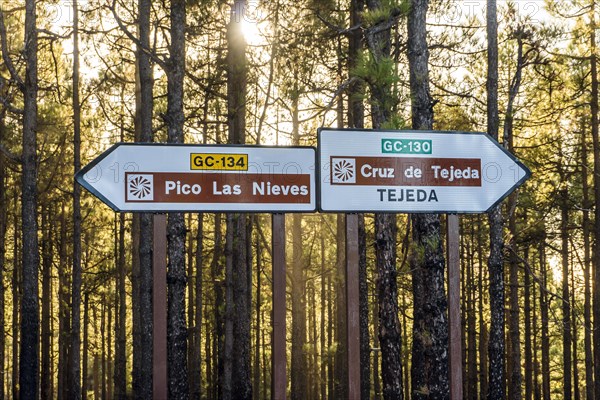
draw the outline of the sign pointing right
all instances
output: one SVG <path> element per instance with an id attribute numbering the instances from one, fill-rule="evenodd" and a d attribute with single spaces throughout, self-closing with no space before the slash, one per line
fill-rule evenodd
<path id="1" fill-rule="evenodd" d="M 318 138 L 320 177 L 319 210 L 327 212 L 480 213 L 488 211 L 529 178 L 532 172 L 485 133 L 471 133 L 428 131 L 371 131 L 328 129 L 320 129 Z"/>

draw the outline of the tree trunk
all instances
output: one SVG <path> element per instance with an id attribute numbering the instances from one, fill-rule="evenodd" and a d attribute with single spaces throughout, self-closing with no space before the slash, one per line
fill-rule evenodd
<path id="1" fill-rule="evenodd" d="M 44 207 L 42 210 L 42 295 L 41 340 L 41 387 L 40 394 L 42 400 L 52 399 L 51 384 L 51 344 L 50 317 L 50 308 L 52 301 L 50 286 L 51 280 L 52 256 L 51 237 L 52 225 L 48 220 L 49 209 Z"/>
<path id="2" fill-rule="evenodd" d="M 5 387 L 5 351 L 7 332 L 5 324 L 5 294 L 4 277 L 6 253 L 6 245 L 5 238 L 7 230 L 8 216 L 8 208 L 7 195 L 5 159 L 4 155 L 0 153 L 0 210 L 7 210 L 0 214 L 0 328 L 1 326 L 0 335 L 0 400 L 4 400 L 6 396 Z M 5 125 L 4 114 L 0 118 L 0 145 L 3 145 L 5 134 Z"/>
<path id="3" fill-rule="evenodd" d="M 525 322 L 524 331 L 524 350 L 525 372 L 525 400 L 532 400 L 533 390 L 533 365 L 534 359 L 532 350 L 532 346 L 531 299 L 531 279 L 529 271 L 525 271 L 524 276 L 524 324 Z M 524 250 L 524 260 L 529 263 L 529 250 L 527 246 Z"/>
<path id="4" fill-rule="evenodd" d="M 321 357 L 320 368 L 320 399 L 325 400 L 327 399 L 327 377 L 326 373 L 327 365 L 327 355 L 329 352 L 326 346 L 326 330 L 325 326 L 330 324 L 332 322 L 326 320 L 327 299 L 326 292 L 326 262 L 324 229 L 321 229 L 319 233 L 320 245 L 320 262 L 321 284 L 320 288 L 321 292 L 320 305 L 320 353 Z M 323 226 L 323 216 L 321 216 L 321 226 Z"/>
<path id="5" fill-rule="evenodd" d="M 501 206 L 497 206 L 488 213 L 490 229 L 490 254 L 488 260 L 488 265 L 490 285 L 490 308 L 491 322 L 488 353 L 489 363 L 489 381 L 487 397 L 491 400 L 500 400 L 505 398 L 505 343 L 504 326 L 505 322 L 504 307 L 505 298 L 504 289 L 503 240 L 503 220 Z M 488 69 L 486 86 L 487 90 L 487 129 L 490 136 L 497 140 L 499 129 L 498 94 L 498 33 L 496 0 L 487 0 L 487 53 Z"/>
<path id="6" fill-rule="evenodd" d="M 540 309 L 541 313 L 542 355 L 542 392 L 544 400 L 550 400 L 551 396 L 550 387 L 550 344 L 548 324 L 549 322 L 549 312 L 548 295 L 544 290 L 540 290 Z M 542 280 L 544 287 L 547 287 L 547 269 L 545 253 L 545 244 L 543 241 L 540 245 L 539 255 L 541 270 Z"/>
<path id="7" fill-rule="evenodd" d="M 370 399 L 370 350 L 369 315 L 366 249 L 366 236 L 364 214 L 358 214 L 359 229 L 358 233 L 359 255 L 359 314 L 360 336 L 360 355 L 361 399 Z M 350 128 L 364 129 L 364 104 L 362 98 L 364 91 L 363 83 L 357 81 L 349 86 L 348 95 L 348 124 Z M 349 35 L 348 54 L 348 69 L 352 78 L 352 71 L 357 67 L 359 55 L 362 48 L 362 30 L 356 29 Z M 352 0 L 350 6 L 350 28 L 361 24 L 361 15 L 365 7 L 365 0 Z"/>
<path id="8" fill-rule="evenodd" d="M 13 262 L 12 287 L 12 331 L 13 335 L 12 340 L 12 372 L 11 376 L 12 388 L 11 386 L 12 397 L 16 400 L 20 399 L 18 390 L 19 376 L 19 326 L 20 322 L 19 315 L 19 311 L 21 303 L 21 297 L 22 291 L 19 264 L 19 242 L 18 217 L 17 206 L 18 204 L 16 192 L 15 194 L 14 203 L 14 219 L 13 221 L 14 229 Z M 61 245 L 66 246 L 66 238 L 62 237 L 63 227 L 66 233 L 65 223 L 63 222 L 61 226 Z M 63 361 L 63 368 L 66 373 L 66 352 Z M 68 332 L 68 328 L 62 331 L 65 336 Z"/>
<path id="9" fill-rule="evenodd" d="M 228 215 L 227 233 L 231 250 L 227 256 L 232 268 L 228 271 L 231 275 L 227 277 L 229 284 L 228 289 L 232 290 L 232 295 L 226 300 L 235 302 L 227 307 L 232 312 L 227 315 L 232 324 L 230 339 L 232 343 L 227 343 L 227 336 L 225 347 L 231 349 L 231 397 L 238 399 L 252 399 L 250 360 L 250 305 L 248 301 L 250 291 L 249 284 L 249 267 L 247 261 L 247 226 L 246 215 L 242 214 Z M 245 0 L 235 0 L 231 7 L 230 19 L 227 29 L 227 91 L 229 144 L 245 144 L 247 75 L 246 58 L 246 43 L 242 32 L 243 12 L 245 5 Z M 230 397 L 224 396 L 225 400 Z"/>
<path id="10" fill-rule="evenodd" d="M 84 317 L 83 332 L 83 355 L 82 359 L 83 369 L 82 397 L 87 400 L 88 384 L 88 379 L 89 341 L 88 337 L 89 325 L 89 300 L 87 292 L 84 296 L 84 312 L 83 319 Z M 65 397 L 66 400 L 69 397 Z"/>
<path id="11" fill-rule="evenodd" d="M 402 370 L 401 359 L 402 347 L 399 321 L 398 316 L 398 299 L 396 261 L 396 235 L 397 231 L 396 216 L 391 214 L 377 214 L 375 218 L 375 240 L 377 276 L 378 310 L 379 326 L 378 333 L 381 350 L 382 366 L 383 396 L 385 400 L 402 398 Z M 391 88 L 389 82 L 375 82 L 370 84 L 372 121 L 374 129 L 379 129 L 391 120 L 391 111 L 390 106 Z M 369 30 L 365 33 L 370 52 L 376 64 L 382 64 L 390 59 L 391 37 L 390 28 L 377 31 Z M 382 5 L 380 0 L 367 0 L 367 7 L 369 11 L 381 11 Z"/>
<path id="12" fill-rule="evenodd" d="M 134 256 L 132 283 L 135 287 L 133 293 L 133 302 L 134 312 L 133 323 L 134 341 L 133 364 L 133 394 L 135 399 L 142 400 L 151 398 L 153 385 L 152 372 L 153 339 L 152 276 L 153 223 L 151 214 L 141 214 L 134 218 L 134 249 L 138 249 Z M 148 52 L 150 48 L 150 24 L 151 0 L 138 0 L 138 30 L 140 46 L 136 50 L 137 77 L 135 130 L 137 142 L 153 142 L 152 120 L 153 106 L 153 85 L 154 81 L 150 59 Z"/>
<path id="13" fill-rule="evenodd" d="M 81 219 L 80 186 L 73 179 L 73 254 L 72 277 L 71 306 L 72 313 L 71 322 L 70 382 L 70 398 L 75 399 L 81 399 L 81 368 L 80 361 L 81 301 L 82 272 L 81 265 Z M 74 137 L 73 141 L 74 147 L 74 172 L 78 172 L 81 167 L 80 151 L 81 143 L 81 106 L 79 96 L 79 35 L 78 4 L 77 0 L 73 0 L 73 88 L 72 99 L 74 130 Z"/>
<path id="14" fill-rule="evenodd" d="M 593 252 L 593 315 L 594 327 L 593 331 L 594 357 L 594 394 L 600 393 L 600 149 L 599 126 L 599 108 L 598 77 L 596 41 L 595 0 L 592 0 L 590 11 L 590 49 L 591 55 L 590 60 L 591 74 L 591 130 L 593 142 L 594 178 L 594 226 L 593 226 L 595 241 Z"/>
<path id="15" fill-rule="evenodd" d="M 410 258 L 413 275 L 414 317 L 413 329 L 412 376 L 412 398 L 449 398 L 448 356 L 448 336 L 447 303 L 444 286 L 445 278 L 444 274 L 445 264 L 442 246 L 440 220 L 437 214 L 412 215 L 412 234 L 414 250 Z M 408 18 L 408 54 L 410 74 L 412 121 L 412 129 L 433 129 L 433 102 L 429 88 L 428 56 L 426 22 L 428 0 L 419 0 L 412 3 Z"/>
<path id="16" fill-rule="evenodd" d="M 568 400 L 572 399 L 572 368 L 571 351 L 572 347 L 571 320 L 571 312 L 569 288 L 569 275 L 568 226 L 568 191 L 566 183 L 568 178 L 561 173 L 562 177 L 562 187 L 559 194 L 561 202 L 561 222 L 560 226 L 561 236 L 562 282 L 562 299 L 561 303 L 562 309 L 562 331 L 563 346 L 562 350 L 563 362 L 563 399 Z"/>
<path id="17" fill-rule="evenodd" d="M 594 399 L 593 363 L 592 336 L 592 329 L 591 312 L 592 308 L 591 299 L 591 281 L 590 277 L 591 257 L 590 229 L 591 225 L 589 210 L 593 207 L 589 197 L 588 170 L 588 144 L 585 123 L 583 125 L 581 141 L 582 153 L 582 163 L 581 174 L 583 198 L 582 213 L 582 223 L 584 247 L 584 263 L 583 267 L 584 281 L 584 333 L 586 392 L 586 399 Z"/>
<path id="18" fill-rule="evenodd" d="M 470 228 L 469 249 L 467 263 L 468 272 L 466 284 L 468 296 L 467 301 L 467 306 L 465 309 L 467 316 L 468 333 L 467 337 L 468 361 L 467 388 L 468 398 L 476 400 L 478 398 L 477 393 L 477 328 L 476 324 L 475 283 L 475 254 L 474 232 L 475 228 L 473 222 L 475 218 L 469 218 Z"/>
<path id="19" fill-rule="evenodd" d="M 118 314 L 116 319 L 115 330 L 116 341 L 115 352 L 114 387 L 114 396 L 116 400 L 125 400 L 127 397 L 126 384 L 126 369 L 127 365 L 126 352 L 126 325 L 127 317 L 125 284 L 126 276 L 125 251 L 125 217 L 124 213 L 119 213 L 118 246 L 117 273 L 117 284 Z"/>
<path id="20" fill-rule="evenodd" d="M 59 354 L 58 361 L 59 365 L 58 382 L 58 399 L 69 399 L 68 393 L 69 387 L 68 383 L 69 377 L 68 371 L 69 333 L 70 326 L 69 309 L 69 302 L 70 302 L 68 290 L 69 284 L 67 269 L 68 260 L 67 259 L 67 223 L 65 219 L 64 205 L 60 217 L 60 228 L 59 261 L 58 269 L 59 283 L 58 293 L 59 301 L 59 338 L 58 342 L 59 348 Z"/>
<path id="21" fill-rule="evenodd" d="M 23 272 L 22 276 L 23 292 L 21 307 L 21 333 L 19 387 L 20 399 L 33 399 L 38 397 L 39 389 L 39 324 L 38 273 L 39 265 L 37 209 L 37 106 L 38 81 L 37 70 L 37 53 L 38 49 L 36 20 L 37 16 L 35 0 L 25 0 L 25 41 L 24 54 L 26 66 L 25 81 L 23 88 L 24 96 L 22 168 L 22 220 Z"/>
<path id="22" fill-rule="evenodd" d="M 196 237 L 195 268 L 196 266 L 194 296 L 195 303 L 194 324 L 194 328 L 193 332 L 194 338 L 193 342 L 195 347 L 191 353 L 193 358 L 191 361 L 192 369 L 189 373 L 194 376 L 194 380 L 195 384 L 192 388 L 191 393 L 192 398 L 201 399 L 202 378 L 201 355 L 201 332 L 202 322 L 203 292 L 203 260 L 204 238 L 204 214 L 200 213 L 198 216 L 198 229 Z"/>
<path id="23" fill-rule="evenodd" d="M 483 243 L 482 220 L 482 216 L 477 216 L 477 242 L 478 264 L 479 269 L 478 276 L 478 300 L 479 336 L 478 350 L 479 356 L 479 398 L 481 399 L 486 396 L 488 389 L 487 349 L 487 339 L 488 341 L 487 325 L 484 319 L 484 299 L 483 295 L 484 291 L 484 286 L 483 282 L 484 278 L 483 253 Z"/>
<path id="24" fill-rule="evenodd" d="M 183 213 L 169 213 L 167 229 L 168 255 L 167 277 L 168 289 L 167 337 L 168 357 L 168 375 L 169 397 L 176 399 L 187 399 L 189 395 L 187 363 L 187 329 L 185 299 L 185 292 L 187 281 L 185 265 L 185 254 L 186 228 Z M 171 40 L 169 48 L 170 56 L 167 71 L 167 112 L 165 119 L 167 124 L 168 138 L 168 143 L 183 143 L 184 139 L 183 124 L 184 126 L 183 89 L 185 70 L 185 0 L 175 0 L 171 1 L 170 16 L 171 25 L 170 32 Z"/>
<path id="25" fill-rule="evenodd" d="M 260 361 L 261 339 L 260 335 L 261 331 L 261 308 L 262 302 L 261 298 L 262 286 L 262 275 L 263 271 L 262 262 L 262 252 L 260 243 L 260 239 L 257 234 L 256 243 L 256 276 L 257 280 L 256 291 L 256 314 L 255 337 L 254 362 L 253 387 L 254 399 L 260 399 Z M 257 219 L 257 224 L 259 223 Z"/>

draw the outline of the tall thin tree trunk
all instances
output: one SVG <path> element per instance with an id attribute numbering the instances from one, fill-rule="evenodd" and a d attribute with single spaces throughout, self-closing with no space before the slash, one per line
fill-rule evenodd
<path id="1" fill-rule="evenodd" d="M 6 243 L 5 238 L 7 230 L 8 218 L 8 208 L 6 178 L 5 156 L 0 153 L 0 210 L 4 210 L 0 215 L 0 328 L 0 400 L 4 400 L 6 395 L 5 380 L 6 375 L 5 364 L 5 351 L 7 331 L 5 324 L 5 294 L 4 277 L 6 254 Z M 0 145 L 3 145 L 5 134 L 5 124 L 4 115 L 0 115 Z"/>
<path id="2" fill-rule="evenodd" d="M 477 399 L 477 339 L 476 313 L 475 294 L 475 250 L 474 232 L 475 228 L 473 223 L 474 219 L 469 219 L 470 225 L 470 234 L 469 243 L 470 251 L 468 251 L 467 268 L 467 280 L 465 284 L 468 288 L 467 293 L 467 307 L 466 307 L 468 331 L 467 340 L 468 358 L 467 391 L 469 399 Z"/>
<path id="3" fill-rule="evenodd" d="M 169 397 L 176 399 L 189 399 L 187 360 L 187 328 L 185 302 L 185 292 L 187 281 L 185 266 L 185 248 L 186 228 L 183 213 L 170 213 L 168 217 L 167 231 L 168 253 L 167 279 L 168 287 L 167 339 L 168 353 L 168 373 Z M 170 17 L 171 25 L 170 30 L 171 40 L 169 48 L 170 56 L 167 71 L 167 113 L 165 117 L 169 143 L 184 143 L 183 127 L 184 123 L 184 97 L 185 53 L 185 34 L 186 14 L 185 0 L 171 0 Z"/>
<path id="4" fill-rule="evenodd" d="M 142 214 L 134 217 L 133 238 L 134 245 L 133 280 L 134 289 L 132 302 L 134 307 L 133 328 L 134 335 L 133 370 L 133 395 L 135 399 L 142 400 L 149 399 L 152 395 L 152 365 L 153 345 L 152 272 L 153 226 L 151 214 Z M 143 142 L 153 142 L 152 118 L 153 110 L 153 72 L 148 52 L 150 48 L 150 24 L 151 0 L 138 0 L 138 32 L 140 45 L 136 50 L 137 83 L 136 98 L 136 112 L 135 125 L 136 141 Z"/>
<path id="5" fill-rule="evenodd" d="M 42 296 L 41 341 L 41 387 L 40 394 L 42 400 L 52 399 L 51 386 L 51 342 L 50 319 L 51 293 L 50 289 L 52 261 L 51 233 L 52 229 L 51 223 L 48 220 L 49 209 L 45 206 L 42 210 Z"/>
<path id="6" fill-rule="evenodd" d="M 192 353 L 193 360 L 192 364 L 194 367 L 190 373 L 194 375 L 195 384 L 191 392 L 192 398 L 201 399 L 202 379 L 201 356 L 201 345 L 203 294 L 203 261 L 204 239 L 204 214 L 200 213 L 198 216 L 198 229 L 196 237 L 195 268 L 196 266 L 194 296 L 195 301 L 194 326 L 194 338 L 193 342 L 196 347 Z"/>
<path id="7" fill-rule="evenodd" d="M 396 216 L 392 214 L 377 214 L 375 218 L 375 240 L 377 276 L 378 310 L 379 326 L 378 333 L 381 350 L 382 366 L 383 395 L 384 399 L 397 399 L 402 398 L 403 389 L 402 380 L 402 367 L 401 363 L 402 349 L 400 326 L 398 318 L 398 298 L 396 260 L 396 235 L 397 231 Z M 373 127 L 378 129 L 385 125 L 391 118 L 390 100 L 391 94 L 391 88 L 389 83 L 376 83 L 370 84 L 371 94 L 371 110 Z M 391 46 L 391 33 L 390 28 L 379 31 L 365 31 L 371 54 L 376 63 L 383 64 L 390 58 Z M 382 2 L 378 0 L 367 0 L 367 8 L 371 11 L 380 11 L 382 7 Z"/>
<path id="8" fill-rule="evenodd" d="M 12 385 L 11 389 L 12 397 L 16 400 L 20 399 L 18 390 L 19 376 L 19 325 L 20 327 L 19 311 L 21 303 L 21 282 L 19 264 L 19 242 L 18 215 L 17 208 L 18 202 L 16 193 L 15 191 L 14 206 L 14 217 L 13 221 L 14 231 L 13 258 L 12 285 L 12 368 L 11 379 Z M 66 353 L 63 362 L 65 372 L 66 370 Z M 61 239 L 63 239 L 62 230 L 65 224 L 61 224 Z M 68 329 L 65 329 L 62 334 L 67 334 Z"/>
<path id="9" fill-rule="evenodd" d="M 326 347 L 326 316 L 327 302 L 326 289 L 327 291 L 326 282 L 326 262 L 324 229 L 321 229 L 319 233 L 320 243 L 320 263 L 321 283 L 320 290 L 321 288 L 320 315 L 320 364 L 320 399 L 325 400 L 327 399 L 327 387 L 326 383 L 327 377 L 326 372 L 327 364 L 327 360 L 326 356 L 329 352 Z M 323 226 L 323 218 L 321 215 L 321 221 Z"/>
<path id="10" fill-rule="evenodd" d="M 83 369 L 82 374 L 83 378 L 82 382 L 82 397 L 87 400 L 88 384 L 88 373 L 89 351 L 89 334 L 88 336 L 89 328 L 89 298 L 87 292 L 84 296 L 84 311 L 83 316 L 84 320 L 83 329 L 83 352 L 82 361 Z"/>
<path id="11" fill-rule="evenodd" d="M 38 273 L 39 265 L 37 207 L 37 112 L 38 76 L 37 72 L 38 62 L 37 54 L 38 50 L 37 29 L 36 22 L 37 16 L 35 0 L 25 0 L 25 44 L 24 48 L 25 68 L 25 81 L 23 86 L 24 100 L 23 127 L 22 172 L 22 220 L 23 272 L 22 276 L 23 292 L 21 307 L 21 338 L 20 355 L 19 388 L 21 399 L 37 399 L 39 391 L 39 325 Z"/>
<path id="12" fill-rule="evenodd" d="M 491 326 L 488 345 L 489 371 L 489 381 L 487 397 L 490 400 L 501 400 L 505 398 L 505 342 L 504 327 L 505 321 L 504 304 L 505 300 L 504 287 L 503 242 L 502 234 L 503 228 L 503 220 L 501 206 L 497 206 L 488 213 L 490 229 L 490 254 L 488 259 Z M 487 53 L 488 69 L 486 86 L 487 90 L 487 130 L 489 135 L 497 141 L 499 130 L 498 94 L 498 32 L 496 0 L 487 0 Z"/>
<path id="13" fill-rule="evenodd" d="M 73 254 L 72 277 L 71 305 L 72 315 L 71 319 L 70 386 L 70 398 L 80 400 L 81 390 L 80 339 L 81 321 L 80 315 L 81 311 L 81 288 L 82 284 L 81 255 L 81 219 L 80 186 L 73 180 Z M 74 159 L 73 164 L 75 173 L 80 170 L 81 164 L 80 150 L 81 144 L 81 106 L 79 96 L 79 37 L 78 0 L 73 0 L 73 91 L 72 96 L 74 140 Z"/>
<path id="14" fill-rule="evenodd" d="M 370 349 L 369 316 L 368 282 L 367 282 L 366 237 L 364 214 L 358 214 L 359 229 L 358 233 L 359 253 L 359 314 L 360 336 L 360 355 L 361 399 L 370 399 Z M 358 81 L 349 86 L 348 97 L 348 124 L 350 128 L 364 129 L 364 104 L 362 98 L 364 91 L 363 83 Z M 348 54 L 348 69 L 351 75 L 358 63 L 358 59 L 362 46 L 362 30 L 356 29 L 349 35 Z M 352 0 L 350 6 L 350 26 L 354 27 L 361 23 L 361 15 L 365 7 L 365 0 Z"/>
<path id="15" fill-rule="evenodd" d="M 550 400 L 551 393 L 550 388 L 550 342 L 548 325 L 549 323 L 549 312 L 548 295 L 544 290 L 540 290 L 541 329 L 542 351 L 542 392 L 544 400 Z M 542 280 L 544 287 L 547 287 L 547 269 L 545 253 L 545 243 L 542 241 L 540 245 L 539 255 Z"/>
<path id="16" fill-rule="evenodd" d="M 292 219 L 292 269 L 291 274 L 292 294 L 291 298 L 292 308 L 292 342 L 291 365 L 291 396 L 292 400 L 298 400 L 305 399 L 308 395 L 308 375 L 307 360 L 305 346 L 307 341 L 306 302 L 306 278 L 305 274 L 302 237 L 302 217 L 298 214 L 293 214 Z M 295 74 L 294 88 L 295 92 L 292 101 L 292 145 L 299 145 L 299 100 L 296 76 Z"/>
<path id="17" fill-rule="evenodd" d="M 581 400 L 581 390 L 579 384 L 578 350 L 578 342 L 577 321 L 577 316 L 575 312 L 571 312 L 571 325 L 573 328 L 572 337 L 572 341 L 571 345 L 573 350 L 572 351 L 573 359 L 572 357 L 573 373 L 573 395 L 575 400 Z M 571 268 L 570 283 L 572 290 L 570 290 L 571 299 L 570 297 L 571 306 L 575 306 L 576 302 L 575 297 L 575 283 L 574 272 Z"/>
<path id="18" fill-rule="evenodd" d="M 115 389 L 114 394 L 116 400 L 124 400 L 127 398 L 126 383 L 126 323 L 127 319 L 126 300 L 125 282 L 126 278 L 125 251 L 125 215 L 121 212 L 118 219 L 119 223 L 118 236 L 117 282 L 117 306 L 118 314 L 116 319 L 117 323 L 115 324 L 116 330 L 115 334 L 116 338 L 114 380 L 114 385 Z"/>
<path id="19" fill-rule="evenodd" d="M 531 305 L 531 279 L 529 271 L 525 271 L 524 276 L 524 291 L 523 295 L 524 299 L 524 349 L 525 377 L 525 400 L 532 400 L 533 390 L 533 365 L 534 359 L 532 351 L 532 332 L 531 312 L 532 314 Z M 525 246 L 524 253 L 524 260 L 529 263 L 529 248 Z"/>
<path id="20" fill-rule="evenodd" d="M 568 225 L 568 191 L 566 183 L 567 176 L 563 176 L 561 180 L 563 185 L 559 195 L 561 200 L 561 222 L 560 226 L 562 247 L 561 248 L 562 270 L 562 299 L 561 303 L 562 309 L 562 332 L 563 346 L 562 350 L 563 362 L 563 396 L 565 400 L 570 400 L 572 397 L 572 355 L 571 351 L 572 347 L 571 320 L 571 310 L 569 288 L 569 259 L 568 242 L 569 238 Z"/>
<path id="21" fill-rule="evenodd" d="M 70 324 L 69 315 L 69 295 L 68 290 L 69 286 L 68 279 L 67 266 L 68 262 L 67 257 L 67 223 L 65 217 L 64 205 L 60 217 L 60 228 L 59 261 L 58 269 L 59 283 L 58 293 L 59 301 L 59 354 L 58 361 L 59 365 L 58 384 L 58 399 L 67 399 L 69 387 L 68 383 L 69 377 L 68 363 L 69 335 Z"/>
<path id="22" fill-rule="evenodd" d="M 591 313 L 592 309 L 591 296 L 591 280 L 590 276 L 591 258 L 590 227 L 591 229 L 590 212 L 592 205 L 589 196 L 588 171 L 588 147 L 587 132 L 584 122 L 581 136 L 582 162 L 581 174 L 583 198 L 582 215 L 582 224 L 584 247 L 584 262 L 583 266 L 584 282 L 584 332 L 585 366 L 586 399 L 590 399 L 594 398 L 593 360 L 592 339 L 592 328 Z"/>
<path id="23" fill-rule="evenodd" d="M 479 341 L 478 345 L 479 361 L 479 398 L 482 399 L 486 396 L 488 388 L 487 347 L 488 334 L 487 333 L 487 325 L 484 319 L 484 283 L 483 248 L 482 216 L 477 216 L 477 242 L 478 264 L 479 271 L 478 274 L 478 307 L 479 329 Z"/>
<path id="24" fill-rule="evenodd" d="M 591 102 L 590 106 L 591 114 L 591 130 L 593 142 L 594 177 L 594 224 L 593 228 L 595 240 L 593 251 L 593 315 L 594 327 L 593 331 L 594 357 L 594 394 L 600 394 L 600 149 L 599 126 L 599 106 L 598 77 L 596 39 L 595 0 L 592 0 L 590 10 L 590 49 L 591 55 L 590 59 L 591 91 Z"/>
<path id="25" fill-rule="evenodd" d="M 412 397 L 417 399 L 424 398 L 449 398 L 447 301 L 445 293 L 445 264 L 442 246 L 440 220 L 437 214 L 412 215 L 412 234 L 415 249 L 410 258 L 413 275 L 414 319 L 413 327 L 412 376 Z M 411 4 L 408 19 L 408 54 L 410 77 L 412 120 L 412 129 L 433 129 L 433 100 L 430 93 L 429 86 L 428 55 L 426 20 L 428 0 L 417 0 Z"/>
<path id="26" fill-rule="evenodd" d="M 256 243 L 256 276 L 257 280 L 256 289 L 256 315 L 255 336 L 254 363 L 253 386 L 254 399 L 260 399 L 260 362 L 261 340 L 260 334 L 261 330 L 261 307 L 262 303 L 261 299 L 262 283 L 262 252 L 260 244 L 260 239 L 257 234 Z M 259 223 L 257 219 L 257 224 Z"/>
<path id="27" fill-rule="evenodd" d="M 248 286 L 249 278 L 249 267 L 247 263 L 247 217 L 243 214 L 228 215 L 227 234 L 232 251 L 227 255 L 232 266 L 227 277 L 229 282 L 228 289 L 232 291 L 232 296 L 227 296 L 229 301 L 235 301 L 228 308 L 232 311 L 227 317 L 231 319 L 231 334 L 229 339 L 233 342 L 229 345 L 226 337 L 226 348 L 231 348 L 231 394 L 238 399 L 252 399 L 250 360 L 250 305 L 248 301 L 250 290 Z M 235 0 L 231 7 L 230 19 L 227 29 L 227 88 L 229 144 L 245 144 L 247 75 L 246 56 L 246 43 L 242 32 L 243 12 L 245 5 L 245 0 Z M 229 398 L 224 395 L 224 400 Z"/>

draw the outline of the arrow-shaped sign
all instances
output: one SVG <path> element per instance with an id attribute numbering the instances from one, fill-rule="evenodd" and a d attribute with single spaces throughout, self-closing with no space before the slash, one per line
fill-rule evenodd
<path id="1" fill-rule="evenodd" d="M 315 149 L 310 147 L 222 146 L 147 144 L 120 143 L 113 146 L 76 174 L 76 181 L 116 211 L 162 212 L 179 211 L 184 212 L 215 211 L 232 212 L 310 212 L 316 210 L 315 167 Z"/>
<path id="2" fill-rule="evenodd" d="M 320 129 L 318 139 L 320 174 L 319 210 L 330 212 L 479 213 L 488 211 L 524 182 L 531 174 L 530 170 L 485 133 L 440 132 L 436 131 L 366 131 L 331 129 Z"/>

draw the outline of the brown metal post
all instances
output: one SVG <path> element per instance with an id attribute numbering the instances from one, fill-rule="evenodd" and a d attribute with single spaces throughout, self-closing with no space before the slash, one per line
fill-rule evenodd
<path id="1" fill-rule="evenodd" d="M 273 270 L 272 274 L 273 318 L 272 362 L 272 399 L 277 400 L 286 400 L 287 379 L 286 370 L 287 366 L 286 355 L 286 269 L 285 214 L 272 214 L 272 244 Z"/>
<path id="2" fill-rule="evenodd" d="M 348 383 L 348 400 L 360 400 L 360 340 L 359 317 L 359 261 L 358 238 L 358 214 L 346 214 L 346 283 L 347 327 Z"/>
<path id="3" fill-rule="evenodd" d="M 449 362 L 450 396 L 450 400 L 458 400 L 463 398 L 462 376 L 461 321 L 460 298 L 460 246 L 459 217 L 455 214 L 447 214 L 447 257 L 448 279 L 448 305 L 449 327 Z"/>
<path id="4" fill-rule="evenodd" d="M 167 291 L 166 274 L 167 241 L 166 232 L 167 225 L 165 214 L 155 214 L 153 218 L 153 358 L 153 400 L 165 400 L 168 396 L 167 371 Z"/>

